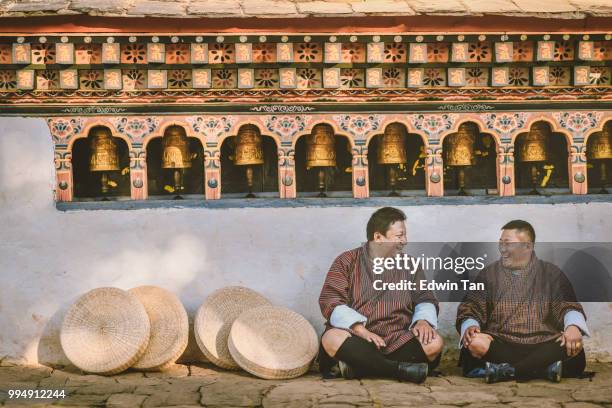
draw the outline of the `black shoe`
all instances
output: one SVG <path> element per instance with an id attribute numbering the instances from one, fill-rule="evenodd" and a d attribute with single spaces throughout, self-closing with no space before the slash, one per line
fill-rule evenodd
<path id="1" fill-rule="evenodd" d="M 424 363 L 414 363 L 398 362 L 398 379 L 401 381 L 406 381 L 416 383 L 422 383 L 427 378 L 428 372 L 428 364 Z"/>
<path id="2" fill-rule="evenodd" d="M 546 378 L 552 382 L 556 382 L 557 383 L 561 381 L 562 375 L 562 361 L 556 361 L 548 366 L 546 372 Z"/>
<path id="3" fill-rule="evenodd" d="M 352 379 L 356 378 L 355 372 L 353 368 L 349 365 L 343 361 L 339 361 L 338 364 L 340 371 L 341 376 L 346 379 Z"/>
<path id="4" fill-rule="evenodd" d="M 485 381 L 489 384 L 504 381 L 514 380 L 515 376 L 515 369 L 510 364 L 506 363 L 495 364 L 495 363 L 486 362 L 485 369 Z"/>

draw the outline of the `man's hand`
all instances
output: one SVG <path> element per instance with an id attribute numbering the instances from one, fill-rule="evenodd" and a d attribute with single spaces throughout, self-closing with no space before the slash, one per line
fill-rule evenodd
<path id="1" fill-rule="evenodd" d="M 556 341 L 559 342 L 561 347 L 566 347 L 566 351 L 568 356 L 572 357 L 578 354 L 582 349 L 582 335 L 580 329 L 574 325 L 570 325 L 561 335 Z"/>
<path id="2" fill-rule="evenodd" d="M 412 331 L 419 340 L 423 345 L 427 345 L 436 338 L 436 333 L 432 326 L 425 320 L 418 320 L 414 326 L 413 325 Z"/>
<path id="3" fill-rule="evenodd" d="M 366 329 L 362 323 L 358 323 L 352 326 L 352 330 L 360 337 L 370 342 L 374 343 L 377 348 L 386 347 L 386 344 L 382 338 L 374 333 L 373 333 Z"/>
<path id="4" fill-rule="evenodd" d="M 465 330 L 464 335 L 462 340 L 464 348 L 468 348 L 472 340 L 478 332 L 480 334 L 480 330 L 479 326 L 473 325 L 475 326 L 470 326 Z"/>

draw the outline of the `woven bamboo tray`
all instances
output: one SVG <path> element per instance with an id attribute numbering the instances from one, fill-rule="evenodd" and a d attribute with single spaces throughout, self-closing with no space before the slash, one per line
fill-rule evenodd
<path id="1" fill-rule="evenodd" d="M 311 363 L 318 351 L 318 338 L 312 325 L 302 316 L 286 308 L 274 306 L 264 306 L 244 312 L 233 322 L 228 341 L 228 348 L 235 361 L 246 371 L 258 377 L 266 379 L 288 379 L 300 376 L 307 372 Z"/>
<path id="2" fill-rule="evenodd" d="M 233 359 L 228 349 L 228 338 L 232 324 L 243 312 L 257 307 L 271 304 L 267 299 L 258 293 L 248 288 L 236 286 L 230 286 L 215 291 L 207 298 L 197 311 L 194 321 L 194 333 L 198 346 L 204 354 L 213 364 L 226 369 L 240 369 L 239 365 Z"/>
<path id="3" fill-rule="evenodd" d="M 144 306 L 151 324 L 150 339 L 144 354 L 131 367 L 142 370 L 161 370 L 173 364 L 180 357 L 187 347 L 189 332 L 189 323 L 187 314 L 183 305 L 175 295 L 164 289 L 154 286 L 140 286 L 129 290 Z"/>
<path id="4" fill-rule="evenodd" d="M 61 345 L 68 359 L 77 367 L 88 372 L 108 375 L 117 373 L 126 369 L 136 362 L 144 353 L 149 341 L 150 331 L 150 322 L 145 308 L 135 296 L 121 289 L 110 287 L 104 287 L 89 291 L 80 297 L 69 309 L 63 321 L 60 334 Z"/>

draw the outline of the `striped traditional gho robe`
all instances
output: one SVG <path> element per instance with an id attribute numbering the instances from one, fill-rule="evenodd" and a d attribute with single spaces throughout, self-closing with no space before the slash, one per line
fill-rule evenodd
<path id="1" fill-rule="evenodd" d="M 458 332 L 463 321 L 471 317 L 479 322 L 481 331 L 508 342 L 523 344 L 536 344 L 556 339 L 564 329 L 564 315 L 572 309 L 584 314 L 581 304 L 577 302 L 573 287 L 563 272 L 553 264 L 538 259 L 534 253 L 528 265 L 523 270 L 510 270 L 504 267 L 500 261 L 496 261 L 480 272 L 475 281 L 484 283 L 486 290 L 468 292 L 458 309 L 456 325 Z"/>
<path id="2" fill-rule="evenodd" d="M 418 290 L 418 282 L 425 277 L 421 270 L 412 276 L 407 270 L 387 270 L 379 275 L 373 275 L 367 254 L 367 243 L 361 247 L 344 252 L 335 259 L 328 272 L 319 298 L 319 302 L 322 313 L 327 321 L 326 331 L 332 327 L 329 322 L 332 312 L 336 306 L 345 305 L 355 310 L 366 317 L 367 321 L 365 325 L 367 329 L 383 338 L 386 344 L 381 352 L 388 354 L 396 350 L 415 336 L 409 329 L 416 305 L 425 302 L 434 304 L 438 309 L 438 303 L 432 292 Z M 378 291 L 373 288 L 373 281 L 379 279 L 386 282 L 399 282 L 403 279 L 417 281 L 417 290 L 385 291 Z M 353 334 L 352 330 L 347 330 Z"/>

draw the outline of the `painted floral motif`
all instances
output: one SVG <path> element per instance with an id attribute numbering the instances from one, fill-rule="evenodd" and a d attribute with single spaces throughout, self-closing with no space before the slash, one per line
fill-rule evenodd
<path id="1" fill-rule="evenodd" d="M 384 58 L 385 62 L 406 62 L 406 55 L 407 57 L 406 47 L 404 43 L 398 43 L 394 42 L 392 43 L 386 43 L 384 50 Z"/>
<path id="2" fill-rule="evenodd" d="M 123 89 L 127 90 L 142 89 L 146 88 L 146 70 L 130 69 L 132 70 L 123 70 Z"/>
<path id="3" fill-rule="evenodd" d="M 381 122 L 381 117 L 378 115 L 336 115 L 332 117 L 339 125 L 340 129 L 349 133 L 358 138 L 363 138 L 369 132 L 379 130 Z"/>
<path id="4" fill-rule="evenodd" d="M 555 43 L 554 56 L 554 61 L 561 61 L 572 60 L 574 57 L 574 48 L 572 43 L 568 41 L 558 41 Z"/>
<path id="5" fill-rule="evenodd" d="M 235 122 L 235 118 L 231 116 L 213 117 L 215 116 L 203 117 L 199 116 L 197 117 L 190 117 L 186 119 L 191 125 L 194 132 L 202 134 L 208 139 L 217 138 L 230 131 Z"/>
<path id="6" fill-rule="evenodd" d="M 10 90 L 15 89 L 17 84 L 16 75 L 15 71 L 9 70 L 2 70 L 4 71 L 0 71 L 0 90 Z"/>
<path id="7" fill-rule="evenodd" d="M 32 64 L 51 64 L 55 62 L 55 44 L 35 44 L 32 48 Z"/>
<path id="8" fill-rule="evenodd" d="M 466 71 L 466 84 L 469 86 L 480 87 L 487 86 L 488 82 L 489 74 L 488 69 L 478 68 L 468 68 Z"/>
<path id="9" fill-rule="evenodd" d="M 78 134 L 82 131 L 83 127 L 83 122 L 81 118 L 74 118 L 70 119 L 64 118 L 52 118 L 47 120 L 50 129 L 54 144 L 59 145 L 63 145 L 67 144 L 71 137 Z"/>
<path id="10" fill-rule="evenodd" d="M 513 48 L 513 61 L 533 61 L 533 42 L 529 41 L 524 41 L 522 42 L 515 42 Z"/>
<path id="11" fill-rule="evenodd" d="M 297 45 L 295 52 L 295 60 L 298 62 L 322 62 L 322 50 L 320 45 L 316 43 L 312 43 L 301 43 Z"/>
<path id="12" fill-rule="evenodd" d="M 364 84 L 364 71 L 360 69 L 341 69 L 340 74 L 341 86 L 349 88 L 356 87 L 362 87 Z"/>
<path id="13" fill-rule="evenodd" d="M 237 79 L 236 70 L 222 69 L 220 70 L 212 70 L 213 82 L 213 87 L 218 88 L 235 88 L 237 85 Z"/>
<path id="14" fill-rule="evenodd" d="M 365 62 L 365 44 L 361 43 L 342 43 L 342 62 L 347 63 L 360 63 Z"/>
<path id="15" fill-rule="evenodd" d="M 42 71 L 37 71 L 36 82 L 37 80 L 37 88 L 47 90 L 57 89 L 59 86 L 59 76 L 57 71 L 49 70 L 44 70 Z"/>
<path id="16" fill-rule="evenodd" d="M 590 72 L 590 84 L 595 85 L 610 85 L 610 72 L 609 68 L 603 67 L 591 67 Z"/>
<path id="17" fill-rule="evenodd" d="M 267 43 L 258 43 L 253 45 L 253 61 L 256 63 L 270 63 L 276 61 L 276 49 L 275 44 Z"/>
<path id="18" fill-rule="evenodd" d="M 603 60 L 608 60 L 612 59 L 612 47 L 610 46 L 608 42 L 602 41 L 598 41 L 600 42 L 594 42 L 594 59 L 602 61 Z"/>
<path id="19" fill-rule="evenodd" d="M 126 63 L 141 64 L 146 62 L 146 48 L 144 44 L 125 44 L 122 47 L 121 63 Z"/>
<path id="20" fill-rule="evenodd" d="M 427 68 L 424 73 L 423 84 L 430 87 L 437 86 L 445 86 L 446 82 L 445 77 L 445 73 L 444 69 L 434 68 Z"/>
<path id="21" fill-rule="evenodd" d="M 451 129 L 457 118 L 457 115 L 453 114 L 445 114 L 441 115 L 429 114 L 419 114 L 412 117 L 413 125 L 415 129 L 423 131 L 431 138 L 438 138 L 441 132 Z"/>
<path id="22" fill-rule="evenodd" d="M 484 121 L 487 128 L 495 131 L 504 138 L 509 137 L 516 131 L 523 128 L 528 118 L 528 114 L 523 112 L 511 114 L 509 113 L 491 113 L 484 115 Z"/>
<path id="23" fill-rule="evenodd" d="M 3 64 L 10 64 L 11 62 L 11 46 L 8 44 L 0 44 L 0 63 Z"/>
<path id="24" fill-rule="evenodd" d="M 82 89 L 93 90 L 102 89 L 103 83 L 103 76 L 102 71 L 96 70 L 84 70 L 80 72 L 80 86 Z"/>
<path id="25" fill-rule="evenodd" d="M 432 43 L 427 46 L 428 53 L 428 62 L 448 62 L 449 50 L 448 44 L 444 43 Z"/>
<path id="26" fill-rule="evenodd" d="M 529 75 L 528 68 L 512 67 L 509 70 L 509 79 L 508 81 L 511 86 L 527 86 L 529 83 Z"/>
<path id="27" fill-rule="evenodd" d="M 468 62 L 491 62 L 491 48 L 489 42 L 477 42 L 475 43 L 470 43 L 468 49 Z"/>
<path id="28" fill-rule="evenodd" d="M 587 131 L 596 127 L 600 121 L 602 116 L 601 112 L 595 112 L 591 111 L 587 112 L 578 111 L 576 112 L 556 112 L 552 114 L 561 127 L 570 131 L 575 135 L 584 135 Z"/>
<path id="29" fill-rule="evenodd" d="M 308 68 L 306 69 L 299 69 L 296 71 L 297 77 L 297 87 L 301 89 L 308 88 L 317 88 L 321 87 L 321 74 L 320 70 Z"/>
<path id="30" fill-rule="evenodd" d="M 141 142 L 145 137 L 158 128 L 159 124 L 159 119 L 156 117 L 122 117 L 114 119 L 114 124 L 118 132 L 126 134 L 132 141 Z"/>
<path id="31" fill-rule="evenodd" d="M 166 46 L 166 52 L 165 56 L 167 64 L 185 64 L 190 62 L 190 44 L 170 44 Z"/>
<path id="32" fill-rule="evenodd" d="M 209 46 L 209 61 L 212 63 L 233 63 L 235 60 L 235 49 L 233 44 L 224 44 L 216 43 L 216 44 Z"/>
<path id="33" fill-rule="evenodd" d="M 383 83 L 385 87 L 402 87 L 405 83 L 405 74 L 403 70 L 399 68 L 383 68 Z"/>
<path id="34" fill-rule="evenodd" d="M 75 63 L 84 65 L 95 64 L 101 64 L 101 44 L 77 44 L 75 47 Z"/>
<path id="35" fill-rule="evenodd" d="M 192 83 L 192 79 L 191 70 L 170 70 L 170 74 L 168 80 L 170 88 L 190 88 Z"/>
<path id="36" fill-rule="evenodd" d="M 255 82 L 257 87 L 264 88 L 273 88 L 279 83 L 278 72 L 276 69 L 255 69 Z"/>
<path id="37" fill-rule="evenodd" d="M 288 115 L 278 116 L 274 115 L 265 118 L 264 123 L 266 129 L 278 135 L 282 138 L 286 140 L 291 138 L 299 132 L 303 132 L 310 121 L 310 117 L 301 115 L 293 116 Z"/>
<path id="38" fill-rule="evenodd" d="M 555 85 L 569 85 L 570 79 L 570 74 L 569 67 L 551 67 L 549 72 L 549 76 L 550 84 Z"/>

